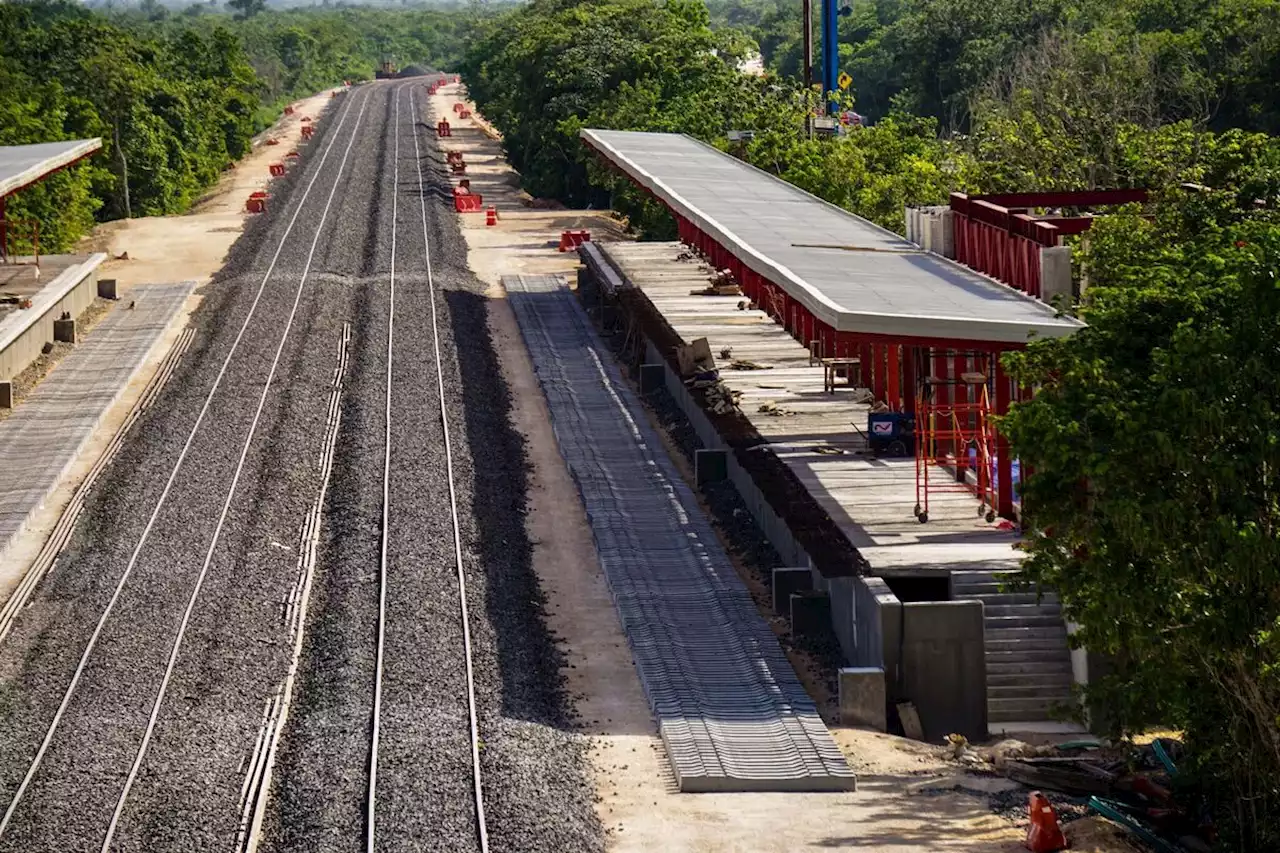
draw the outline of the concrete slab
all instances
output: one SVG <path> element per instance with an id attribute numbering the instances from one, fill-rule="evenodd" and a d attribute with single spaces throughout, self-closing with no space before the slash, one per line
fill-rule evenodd
<path id="1" fill-rule="evenodd" d="M 718 242 L 748 268 L 778 285 L 819 319 L 835 330 L 991 342 L 1024 342 L 1034 336 L 1059 338 L 1084 327 L 1080 320 L 1058 316 L 1050 306 L 917 245 L 693 138 L 679 134 L 583 129 L 582 140 L 674 211 Z"/>
<path id="2" fill-rule="evenodd" d="M 103 146 L 100 138 L 86 139 L 0 147 L 0 197 L 6 196 L 35 182 L 47 175 L 94 153 Z"/>

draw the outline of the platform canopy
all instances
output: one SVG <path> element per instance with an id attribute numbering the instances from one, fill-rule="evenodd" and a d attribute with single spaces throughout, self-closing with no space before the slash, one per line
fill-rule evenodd
<path id="1" fill-rule="evenodd" d="M 1052 307 L 944 257 L 930 253 L 896 235 L 690 137 L 677 134 L 584 129 L 581 134 L 585 142 L 683 218 L 708 235 L 750 269 L 781 288 L 831 328 L 843 332 L 994 344 L 1023 343 L 1038 337 L 1063 337 L 1085 325 L 1072 317 L 1060 316 Z"/>
<path id="2" fill-rule="evenodd" d="M 5 197 L 34 183 L 54 172 L 90 155 L 102 148 L 101 138 L 12 146 L 0 146 L 0 200 Z"/>

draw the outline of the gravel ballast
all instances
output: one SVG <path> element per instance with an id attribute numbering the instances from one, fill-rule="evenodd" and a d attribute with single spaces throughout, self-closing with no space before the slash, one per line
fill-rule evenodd
<path id="1" fill-rule="evenodd" d="M 415 110 L 426 198 L 426 232 L 430 243 L 473 646 L 482 744 L 482 775 L 491 848 L 496 851 L 601 850 L 602 830 L 594 815 L 583 740 L 572 733 L 558 654 L 546 630 L 524 522 L 526 475 L 521 441 L 510 425 L 508 395 L 489 336 L 483 287 L 466 268 L 466 252 L 449 199 L 449 188 L 419 86 L 400 85 L 400 142 L 396 266 L 396 303 L 386 638 L 376 827 L 379 850 L 477 851 L 460 616 L 431 323 L 431 311 L 412 133 Z M 387 247 L 356 325 L 358 342 L 330 494 L 333 519 L 318 572 L 301 692 L 295 704 L 280 764 L 282 773 L 267 832 L 272 850 L 360 850 L 368 775 L 348 772 L 358 756 L 367 756 L 375 650 L 383 452 L 389 255 Z M 388 154 L 380 216 L 390 216 L 394 153 Z"/>
<path id="2" fill-rule="evenodd" d="M 362 850 L 377 608 L 392 198 L 395 193 L 395 101 L 399 97 L 400 137 L 389 562 L 378 820 L 380 850 L 475 850 L 468 735 L 451 523 L 449 517 L 412 131 L 414 82 L 357 87 L 325 115 L 299 169 L 272 187 L 271 213 L 252 222 L 196 315 L 197 342 L 91 497 L 73 540 L 0 652 L 0 799 L 8 807 L 239 330 L 309 180 L 321 171 L 276 261 L 260 303 L 48 750 L 0 843 L 0 851 L 97 850 L 142 736 L 179 623 L 202 565 L 294 300 L 298 306 L 146 754 L 115 833 L 114 850 L 233 850 L 242 815 L 241 794 L 265 709 L 293 656 L 283 606 L 298 580 L 299 529 L 321 486 L 320 456 L 339 337 L 347 321 L 354 329 L 335 464 L 330 480 L 300 678 L 267 809 L 264 850 Z M 557 654 L 546 632 L 524 524 L 525 465 L 486 325 L 482 289 L 469 272 L 437 151 L 419 121 L 439 319 L 480 703 L 485 793 L 493 850 L 602 850 L 582 742 L 571 733 Z M 331 188 L 334 202 L 311 251 Z"/>

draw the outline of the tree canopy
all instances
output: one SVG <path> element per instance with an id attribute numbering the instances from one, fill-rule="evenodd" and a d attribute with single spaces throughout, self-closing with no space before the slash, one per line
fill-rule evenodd
<path id="1" fill-rule="evenodd" d="M 56 175 L 17 195 L 8 205 L 11 218 L 40 220 L 42 245 L 49 250 L 65 249 L 98 219 L 182 212 L 216 181 L 221 171 L 250 150 L 252 136 L 273 121 L 283 103 L 350 79 L 368 79 L 383 54 L 434 65 L 448 64 L 456 57 L 468 19 L 460 14 L 426 9 L 399 11 L 357 9 L 269 12 L 239 20 L 224 14 L 205 13 L 199 4 L 176 16 L 155 5 L 106 15 L 89 11 L 75 2 L 0 2 L 0 144 L 21 144 L 100 135 L 105 149 L 79 166 Z"/>

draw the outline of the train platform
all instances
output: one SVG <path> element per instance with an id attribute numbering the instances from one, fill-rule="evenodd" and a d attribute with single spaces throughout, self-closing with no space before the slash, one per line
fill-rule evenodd
<path id="1" fill-rule="evenodd" d="M 913 513 L 917 498 L 914 458 L 877 458 L 869 452 L 865 436 L 871 395 L 867 389 L 838 379 L 831 385 L 823 365 L 815 364 L 809 351 L 760 308 L 742 309 L 743 296 L 691 295 L 708 287 L 712 271 L 678 243 L 618 243 L 601 243 L 596 246 L 628 283 L 638 289 L 687 345 L 701 338 L 707 339 L 722 383 L 737 397 L 738 408 L 837 525 L 865 561 L 870 575 L 884 575 L 1014 570 L 1019 566 L 1018 535 L 1000 521 L 989 522 L 979 513 L 980 502 L 971 492 L 958 488 L 931 495 L 929 522 L 921 524 Z M 954 477 L 950 469 L 935 465 L 932 473 L 940 484 Z"/>
<path id="2" fill-rule="evenodd" d="M 194 282 L 139 286 L 131 293 L 133 308 L 119 304 L 50 373 L 12 414 L 0 423 L 0 446 L 6 454 L 5 477 L 0 478 L 0 559 L 63 476 L 155 346 L 194 288 Z"/>

